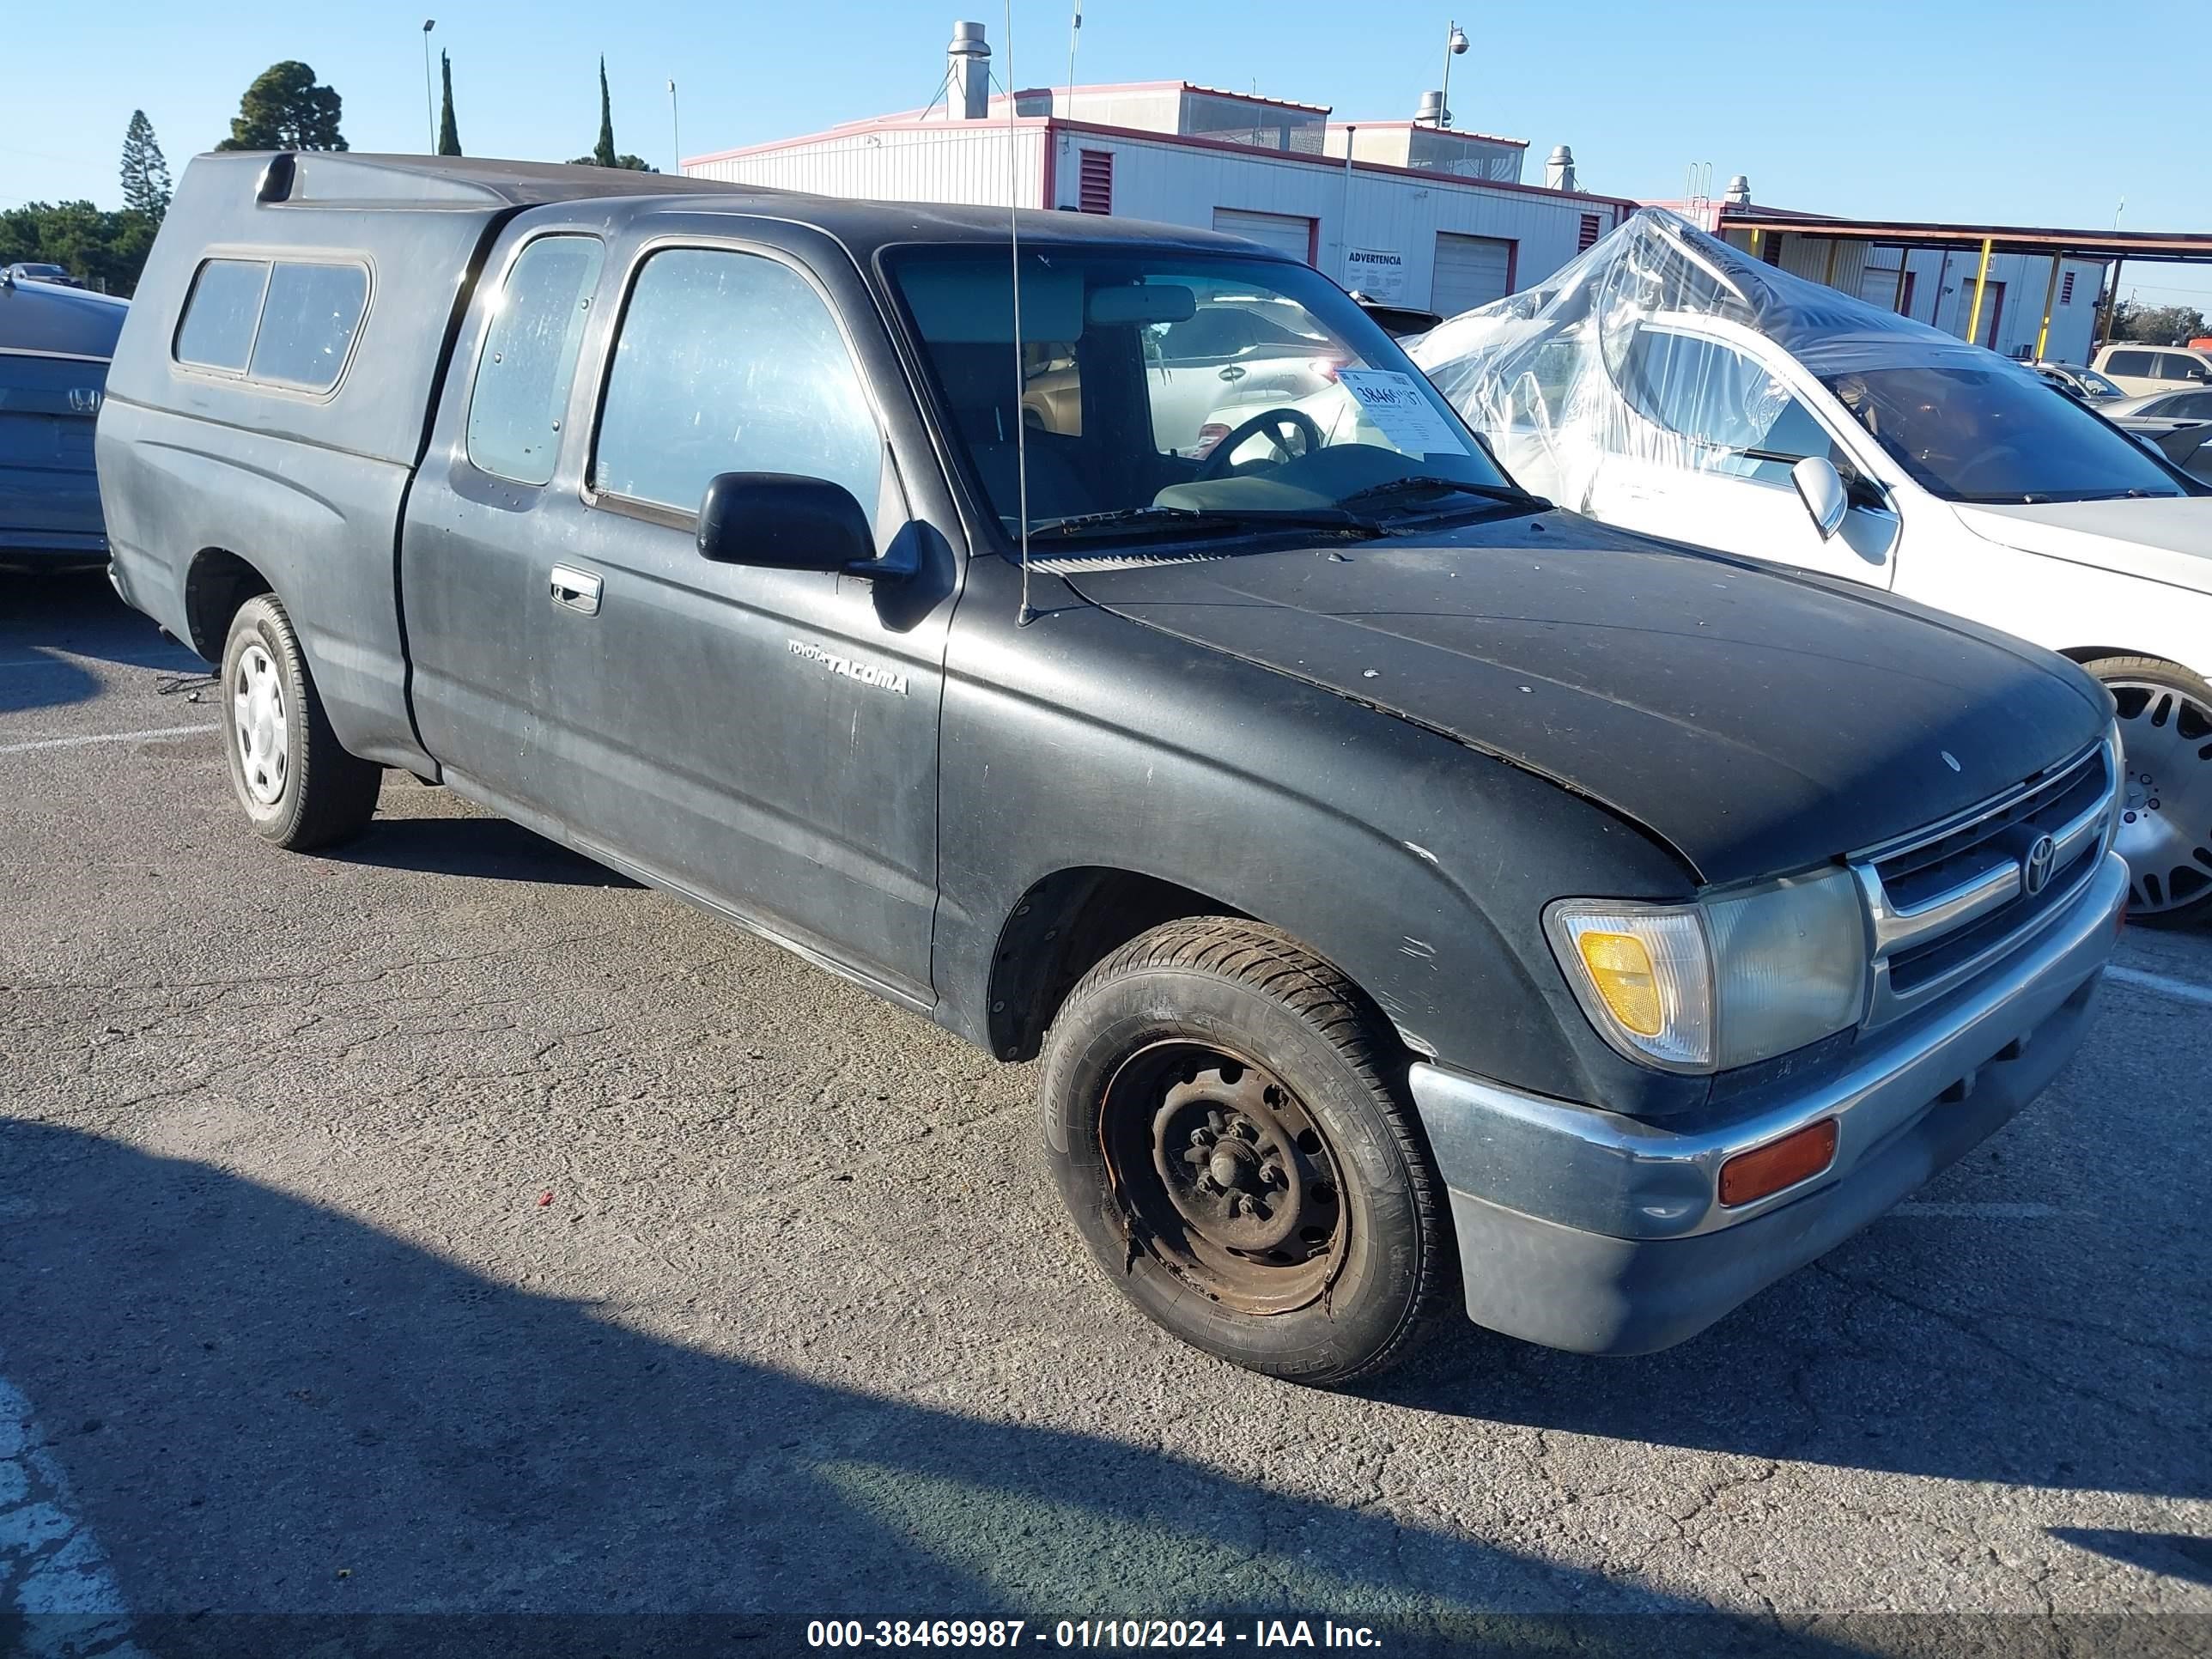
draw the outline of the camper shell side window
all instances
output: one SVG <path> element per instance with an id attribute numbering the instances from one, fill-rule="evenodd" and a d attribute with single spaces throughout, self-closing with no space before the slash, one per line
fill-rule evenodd
<path id="1" fill-rule="evenodd" d="M 172 357 L 179 367 L 280 389 L 325 396 L 334 392 L 344 372 L 369 301 L 369 266 L 360 259 L 335 257 L 276 258 L 217 254 L 202 260 L 173 339 Z"/>

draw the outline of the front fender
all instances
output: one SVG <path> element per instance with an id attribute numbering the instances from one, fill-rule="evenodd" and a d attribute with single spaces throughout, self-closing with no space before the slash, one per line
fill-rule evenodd
<path id="1" fill-rule="evenodd" d="M 1559 973 L 1540 928 L 1545 902 L 1572 893 L 1686 898 L 1692 878 L 1676 857 L 1606 810 L 1504 762 L 1367 706 L 1085 605 L 1056 581 L 1036 623 L 1021 629 L 979 560 L 949 650 L 944 714 L 940 896 L 933 967 L 944 1024 L 989 1043 L 992 965 L 1024 896 L 1061 870 L 1122 870 L 1176 885 L 1285 929 L 1345 970 L 1394 1022 L 1410 1048 L 1458 1068 L 1540 1092 L 1654 1115 L 1691 1109 L 1706 1097 L 1705 1082 L 1649 1072 L 1621 1060 L 1592 1031 Z"/>

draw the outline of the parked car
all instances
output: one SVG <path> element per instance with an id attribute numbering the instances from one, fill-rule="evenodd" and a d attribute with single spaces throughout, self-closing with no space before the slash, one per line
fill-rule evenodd
<path id="1" fill-rule="evenodd" d="M 94 421 L 101 401 L 110 359 L 127 309 L 124 301 L 70 288 L 14 277 L 13 270 L 0 280 L 0 570 L 97 568 L 108 559 L 94 459 Z"/>
<path id="2" fill-rule="evenodd" d="M 2028 367 L 2050 383 L 2095 406 L 2126 398 L 2128 394 L 2119 386 L 2097 371 L 2075 365 L 2038 361 Z"/>
<path id="3" fill-rule="evenodd" d="M 2109 343 L 2096 354 L 2094 368 L 2128 394 L 2137 395 L 2168 390 L 2183 390 L 2212 382 L 2212 349 L 2188 347 L 2154 347 L 2127 343 Z"/>
<path id="4" fill-rule="evenodd" d="M 1353 290 L 1351 295 L 1385 332 L 1404 345 L 1437 325 L 1443 319 L 1438 313 L 1425 309 L 1402 306 L 1380 301 Z"/>
<path id="5" fill-rule="evenodd" d="M 2117 423 L 2136 421 L 2212 421 L 2212 386 L 2180 391 L 2170 391 L 2119 399 L 2100 406 L 2100 412 Z"/>
<path id="6" fill-rule="evenodd" d="M 2117 701 L 2130 775 L 2119 844 L 2135 874 L 2130 915 L 2179 923 L 2212 911 L 2212 500 L 2203 484 L 2013 362 L 1754 259 L 1663 212 L 1644 210 L 1546 283 L 1440 325 L 1414 355 L 1520 481 L 1606 523 L 1799 568 L 1936 606 L 2072 656 L 2105 683 Z"/>
<path id="7" fill-rule="evenodd" d="M 1904 602 L 1603 528 L 1518 490 L 1388 337 L 1328 279 L 1297 260 L 1211 234 L 1042 211 L 1019 217 L 1019 309 L 1003 211 L 834 200 L 599 168 L 319 153 L 200 157 L 185 173 L 125 324 L 99 447 L 122 594 L 220 666 L 222 757 L 247 823 L 281 847 L 329 846 L 368 825 L 384 767 L 412 772 L 769 937 L 1013 1061 L 1037 1054 L 1044 1161 L 1097 1266 L 1163 1328 L 1245 1366 L 1327 1382 L 1387 1364 L 1448 1296 L 1484 1325 L 1569 1349 L 1637 1352 L 1680 1341 L 1863 1225 L 2010 1117 L 2068 1060 L 2087 1020 L 2125 896 L 2111 699 L 2065 660 Z M 1368 410 L 1367 434 L 1267 465 L 1184 456 L 1164 436 L 1151 331 L 1257 299 L 1315 341 Z M 1079 430 L 1028 427 L 1022 371 L 1072 344 Z M 1018 1182 L 1033 1157 L 1011 1127 L 978 1151 Z M 241 939 L 283 924 L 264 906 L 240 912 Z"/>
<path id="8" fill-rule="evenodd" d="M 63 265 L 50 263 L 19 262 L 7 266 L 5 274 L 9 279 L 18 282 L 34 282 L 85 289 L 88 284 L 71 276 Z"/>

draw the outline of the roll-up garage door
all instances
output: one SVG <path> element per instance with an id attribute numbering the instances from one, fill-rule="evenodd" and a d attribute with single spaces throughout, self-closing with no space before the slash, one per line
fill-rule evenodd
<path id="1" fill-rule="evenodd" d="M 1241 236 L 1286 253 L 1301 261 L 1309 260 L 1312 245 L 1313 220 L 1306 217 L 1216 207 L 1212 216 L 1212 228 L 1218 232 Z"/>
<path id="2" fill-rule="evenodd" d="M 1503 297 L 1510 291 L 1513 243 L 1509 240 L 1444 233 L 1437 234 L 1431 308 L 1446 318 Z"/>

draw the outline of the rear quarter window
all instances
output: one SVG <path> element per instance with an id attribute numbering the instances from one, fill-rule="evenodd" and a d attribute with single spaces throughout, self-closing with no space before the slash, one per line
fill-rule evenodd
<path id="1" fill-rule="evenodd" d="M 368 303 L 369 283 L 366 266 L 352 263 L 217 258 L 204 262 L 188 296 L 174 341 L 173 356 L 180 364 L 234 374 L 249 380 L 320 392 L 334 388 L 343 372 Z"/>

